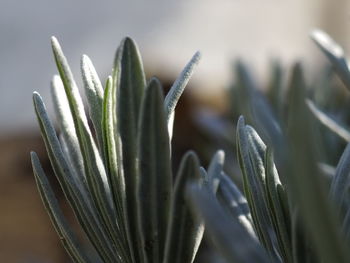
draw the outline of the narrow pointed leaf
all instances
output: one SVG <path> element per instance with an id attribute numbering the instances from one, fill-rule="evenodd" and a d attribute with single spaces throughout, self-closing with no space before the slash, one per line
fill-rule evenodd
<path id="1" fill-rule="evenodd" d="M 203 222 L 192 214 L 191 213 L 189 205 L 185 198 L 186 192 L 186 184 L 192 181 L 199 180 L 201 179 L 199 163 L 197 156 L 192 152 L 188 152 L 182 159 L 175 183 L 174 194 L 173 193 L 170 223 L 168 230 L 165 252 L 163 263 L 192 263 L 196 254 L 202 238 L 204 230 Z"/>
<path id="2" fill-rule="evenodd" d="M 275 59 L 271 65 L 271 72 L 270 79 L 267 91 L 267 95 L 268 97 L 274 112 L 277 114 L 277 117 L 280 121 L 283 117 L 282 113 L 283 111 L 283 86 L 284 88 L 283 81 L 284 78 L 283 69 L 280 61 L 276 60 Z"/>
<path id="3" fill-rule="evenodd" d="M 328 35 L 324 32 L 320 30 L 315 30 L 311 33 L 311 37 L 331 62 L 335 69 L 347 88 L 350 89 L 350 73 L 348 63 L 345 56 L 343 49 Z"/>
<path id="4" fill-rule="evenodd" d="M 129 245 L 134 257 L 134 262 L 142 263 L 144 259 L 143 252 L 140 248 L 142 246 L 139 228 L 137 202 L 137 182 L 138 178 L 137 159 L 137 142 L 139 117 L 141 101 L 146 84 L 142 61 L 137 47 L 133 40 L 129 38 L 125 38 L 118 49 L 116 56 L 114 68 L 113 83 L 117 84 L 117 99 L 116 103 L 117 109 L 117 127 L 122 144 L 122 163 L 124 172 L 126 201 L 126 215 L 125 224 L 127 225 Z"/>
<path id="5" fill-rule="evenodd" d="M 315 263 L 320 262 L 319 258 L 316 257 L 318 256 L 314 253 L 314 249 L 311 244 L 309 235 L 308 234 L 305 230 L 306 230 L 304 226 L 302 224 L 300 216 L 297 209 L 292 214 L 292 243 L 293 263 Z"/>
<path id="6" fill-rule="evenodd" d="M 221 175 L 221 181 L 219 185 L 217 196 L 218 199 L 223 208 L 236 220 L 238 220 L 251 236 L 257 240 L 259 239 L 256 235 L 251 216 L 247 200 L 235 184 L 227 175 L 222 172 Z"/>
<path id="7" fill-rule="evenodd" d="M 248 198 L 249 205 L 252 210 L 252 217 L 259 238 L 262 243 L 269 253 L 272 260 L 278 260 L 278 256 L 274 247 L 272 233 L 271 234 L 272 223 L 269 215 L 265 198 L 266 197 L 265 190 L 265 171 L 263 162 L 265 147 L 262 143 L 261 139 L 255 136 L 255 133 L 251 127 L 245 126 L 244 118 L 240 117 L 237 126 L 237 139 L 238 143 L 237 145 L 240 164 L 245 182 L 245 193 Z"/>
<path id="8" fill-rule="evenodd" d="M 224 162 L 225 158 L 225 154 L 223 150 L 218 150 L 213 157 L 209 165 L 208 170 L 208 176 L 209 184 L 211 187 L 213 192 L 216 193 L 220 180 L 221 174 L 223 170 Z"/>
<path id="9" fill-rule="evenodd" d="M 350 142 L 345 149 L 337 165 L 334 178 L 333 178 L 330 190 L 330 196 L 333 201 L 338 208 L 342 208 L 344 204 L 344 199 L 348 198 L 348 195 L 350 183 L 349 177 L 350 171 Z"/>
<path id="10" fill-rule="evenodd" d="M 103 87 L 96 71 L 91 61 L 87 55 L 83 55 L 81 61 L 81 68 L 85 91 L 88 102 L 89 110 L 89 114 L 93 123 L 97 140 L 100 150 L 101 155 L 103 156 L 103 136 L 101 124 L 102 115 L 103 107 L 103 98 L 104 94 Z"/>
<path id="11" fill-rule="evenodd" d="M 293 263 L 292 254 L 291 255 L 292 249 L 290 241 L 291 239 L 289 231 L 290 227 L 286 224 L 290 223 L 289 214 L 285 214 L 284 211 L 283 205 L 280 201 L 279 194 L 278 189 L 280 188 L 283 192 L 283 188 L 278 175 L 273 159 L 273 154 L 271 150 L 267 148 L 265 160 L 266 180 L 266 189 L 268 197 L 268 203 L 273 224 L 276 234 L 280 251 L 285 263 L 286 262 Z"/>
<path id="12" fill-rule="evenodd" d="M 108 77 L 105 90 L 104 90 L 103 113 L 102 119 L 103 141 L 109 176 L 116 205 L 118 211 L 117 215 L 118 219 L 118 224 L 122 224 L 124 220 L 123 215 L 123 203 L 125 200 L 125 184 L 122 170 L 121 163 L 120 143 L 118 139 L 119 135 L 114 118 L 115 106 L 116 108 L 114 97 L 117 94 L 113 94 L 112 79 L 111 77 Z"/>
<path id="13" fill-rule="evenodd" d="M 272 262 L 263 248 L 242 226 L 238 220 L 234 220 L 226 213 L 215 199 L 213 194 L 203 188 L 202 189 L 193 184 L 188 186 L 188 194 L 192 209 L 194 210 L 195 214 L 200 215 L 204 219 L 206 226 L 206 231 L 208 231 L 208 236 L 213 244 L 223 257 L 229 262 L 245 263 L 256 262 Z"/>
<path id="14" fill-rule="evenodd" d="M 146 90 L 141 109 L 140 124 L 139 130 L 143 132 L 139 134 L 138 154 L 140 175 L 139 184 L 139 205 L 141 229 L 143 236 L 143 246 L 148 261 L 153 263 L 162 262 L 169 219 L 172 191 L 172 180 L 170 159 L 169 136 L 168 134 L 163 103 L 164 99 L 161 85 L 157 79 L 152 78 Z"/>
<path id="15" fill-rule="evenodd" d="M 116 96 L 115 90 L 112 86 L 112 78 L 108 77 L 104 94 L 102 123 L 103 141 L 105 153 L 107 169 L 108 172 L 115 205 L 117 213 L 116 214 L 116 220 L 118 225 L 120 238 L 126 254 L 131 252 L 128 247 L 128 237 L 126 227 L 126 220 L 125 216 L 126 204 L 125 183 L 121 161 L 121 145 L 119 135 L 115 121 L 114 115 L 116 106 L 114 97 Z M 131 256 L 129 253 L 129 260 L 132 260 Z"/>
<path id="16" fill-rule="evenodd" d="M 86 180 L 84 170 L 84 163 L 75 128 L 74 123 L 67 98 L 64 89 L 62 82 L 59 76 L 55 75 L 51 83 L 51 93 L 54 106 L 61 133 L 67 147 L 67 156 L 70 164 L 77 174 L 81 177 L 81 181 L 86 185 Z"/>
<path id="17" fill-rule="evenodd" d="M 52 47 L 55 59 L 66 93 L 73 118 L 77 135 L 82 152 L 87 181 L 95 203 L 101 214 L 106 227 L 113 234 L 112 237 L 118 237 L 115 219 L 115 212 L 116 213 L 112 198 L 107 175 L 100 155 L 88 125 L 88 122 L 86 117 L 82 100 L 67 61 L 56 38 L 52 37 Z M 121 246 L 118 240 L 115 240 L 117 246 Z"/>
<path id="18" fill-rule="evenodd" d="M 33 97 L 34 107 L 45 144 L 50 160 L 51 164 L 66 197 L 72 207 L 79 222 L 87 234 L 90 240 L 100 254 L 101 258 L 107 262 L 114 262 L 115 259 L 120 259 L 113 249 L 109 238 L 101 224 L 99 217 L 95 212 L 96 208 L 89 193 L 85 191 L 79 178 L 70 167 L 64 156 L 53 126 L 49 119 L 45 106 L 39 94 L 34 92 Z"/>
<path id="19" fill-rule="evenodd" d="M 311 100 L 307 99 L 306 101 L 307 105 L 311 111 L 320 122 L 336 134 L 343 139 L 348 142 L 350 142 L 350 132 L 341 125 L 339 124 L 334 120 L 328 116 L 317 107 Z"/>
<path id="20" fill-rule="evenodd" d="M 79 245 L 77 238 L 63 214 L 60 208 L 57 200 L 52 189 L 48 180 L 42 168 L 39 160 L 35 152 L 31 152 L 31 158 L 33 170 L 38 188 L 43 202 L 47 211 L 64 247 L 74 262 L 85 263 L 92 262 L 86 254 L 86 253 Z"/>
<path id="21" fill-rule="evenodd" d="M 173 124 L 175 111 L 175 108 L 181 96 L 194 71 L 194 70 L 200 59 L 201 55 L 199 51 L 197 51 L 193 56 L 189 62 L 185 67 L 176 80 L 168 93 L 165 98 L 164 104 L 166 113 L 166 118 L 168 123 L 168 127 L 170 138 L 171 138 Z"/>
<path id="22" fill-rule="evenodd" d="M 345 251 L 345 243 L 340 238 L 339 228 L 337 226 L 337 217 L 327 198 L 324 182 L 317 172 L 317 164 L 320 153 L 319 143 L 316 144 L 317 130 L 311 128 L 312 121 L 311 114 L 307 108 L 305 102 L 305 85 L 301 67 L 298 63 L 294 68 L 291 83 L 290 109 L 289 130 L 289 148 L 291 153 L 289 160 L 288 188 L 294 203 L 298 205 L 303 222 L 312 239 L 315 250 L 322 262 L 349 262 L 349 258 Z"/>

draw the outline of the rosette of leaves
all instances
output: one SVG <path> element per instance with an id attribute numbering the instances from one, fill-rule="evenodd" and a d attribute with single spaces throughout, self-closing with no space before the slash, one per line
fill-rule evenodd
<path id="1" fill-rule="evenodd" d="M 146 81 L 140 54 L 134 41 L 128 37 L 123 40 L 116 53 L 112 73 L 103 86 L 89 58 L 83 55 L 81 65 L 82 75 L 89 111 L 86 115 L 81 96 L 66 59 L 57 40 L 53 36 L 52 47 L 59 74 L 52 79 L 52 95 L 60 132 L 58 137 L 46 110 L 41 96 L 35 92 L 33 96 L 34 105 L 43 138 L 55 175 L 76 218 L 96 253 L 92 253 L 84 248 L 62 212 L 58 202 L 36 154 L 32 151 L 31 158 L 35 177 L 40 194 L 54 226 L 66 250 L 74 262 L 121 262 L 125 263 L 158 262 L 193 262 L 202 238 L 204 228 L 202 222 L 192 216 L 184 197 L 186 182 L 201 178 L 199 161 L 193 152 L 185 154 L 174 183 L 171 167 L 171 136 L 175 107 L 200 57 L 199 53 L 195 54 L 178 78 L 165 98 L 160 83 L 156 78 Z M 89 119 L 93 125 L 90 129 Z"/>
<path id="2" fill-rule="evenodd" d="M 350 218 L 349 180 L 350 170 L 350 142 L 343 152 L 334 171 L 327 180 L 319 166 L 323 153 L 328 150 L 320 136 L 316 120 L 318 119 L 343 139 L 347 137 L 347 130 L 325 113 L 321 112 L 307 97 L 307 90 L 300 64 L 294 67 L 290 83 L 290 93 L 288 97 L 288 119 L 282 123 L 278 122 L 266 101 L 255 101 L 261 106 L 256 114 L 261 131 L 267 135 L 267 146 L 252 126 L 246 124 L 244 118 L 240 117 L 237 124 L 236 137 L 237 154 L 243 178 L 243 194 L 230 178 L 222 171 L 217 174 L 219 185 L 216 197 L 211 193 L 195 185 L 189 185 L 188 192 L 193 211 L 203 217 L 209 239 L 227 262 L 247 263 L 252 262 L 328 262 L 350 262 L 349 244 Z M 324 33 L 320 31 L 316 31 L 311 35 L 327 56 L 347 88 L 349 88 L 350 73 L 348 63 L 341 48 Z M 275 165 L 273 150 L 280 160 L 281 165 Z"/>

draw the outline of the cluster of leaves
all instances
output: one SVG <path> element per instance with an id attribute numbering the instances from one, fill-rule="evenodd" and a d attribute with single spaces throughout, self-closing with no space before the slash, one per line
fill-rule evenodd
<path id="1" fill-rule="evenodd" d="M 198 159 L 192 151 L 183 157 L 175 182 L 171 170 L 171 137 L 175 107 L 200 57 L 200 53 L 196 53 L 180 75 L 165 98 L 159 81 L 154 77 L 147 83 L 138 49 L 130 37 L 123 40 L 117 51 L 112 72 L 103 86 L 89 58 L 84 55 L 81 64 L 82 74 L 93 130 L 89 126 L 82 99 L 66 59 L 57 40 L 52 37 L 52 47 L 59 74 L 52 79 L 52 95 L 61 135 L 58 137 L 39 94 L 35 92 L 33 96 L 35 110 L 49 157 L 55 174 L 68 201 L 78 221 L 95 251 L 94 256 L 84 248 L 62 212 L 48 180 L 35 153 L 31 153 L 33 169 L 38 188 L 45 206 L 64 246 L 74 262 L 119 262 L 128 263 L 151 262 L 193 262 L 203 235 L 204 228 L 202 220 L 198 219 L 191 214 L 185 196 L 186 185 L 190 181 L 196 181 L 200 186 L 205 182 L 212 182 L 212 172 L 201 171 Z M 215 157 L 212 166 L 217 166 Z"/>
<path id="2" fill-rule="evenodd" d="M 276 104 L 272 105 L 254 86 L 243 65 L 238 63 L 240 85 L 244 86 L 245 97 L 241 98 L 243 102 L 241 111 L 245 111 L 257 128 L 258 132 L 245 123 L 244 117 L 240 117 L 237 124 L 236 140 L 237 154 L 243 177 L 244 196 L 222 171 L 219 177 L 220 182 L 216 197 L 193 184 L 189 193 L 194 210 L 203 217 L 212 243 L 228 262 L 350 262 L 350 256 L 348 252 L 350 224 L 349 192 L 350 156 L 350 143 L 345 149 L 333 172 L 326 173 L 325 164 L 319 165 L 328 149 L 320 136 L 318 120 L 337 135 L 348 142 L 348 130 L 321 110 L 310 100 L 300 64 L 294 67 L 289 85 L 289 92 L 287 99 L 288 114 L 282 117 L 283 112 L 279 90 L 274 90 Z M 334 69 L 347 88 L 350 89 L 350 70 L 342 49 L 322 31 L 313 31 L 312 38 L 330 60 Z M 268 146 L 263 141 L 258 134 L 262 134 Z M 275 164 L 272 148 L 277 159 Z"/>
<path id="3" fill-rule="evenodd" d="M 280 67 L 276 67 L 268 99 L 257 89 L 243 64 L 237 63 L 239 101 L 238 110 L 246 115 L 257 131 L 240 117 L 237 124 L 236 135 L 237 158 L 243 175 L 243 194 L 228 175 L 223 171 L 224 151 L 217 151 L 207 170 L 201 167 L 195 154 L 191 151 L 184 156 L 174 183 L 171 171 L 171 141 L 175 107 L 199 59 L 199 53 L 195 54 L 178 78 L 165 98 L 159 81 L 153 77 L 147 84 L 139 52 L 133 41 L 128 38 L 124 39 L 117 51 L 112 73 L 103 87 L 91 62 L 86 55 L 82 59 L 82 73 L 93 131 L 89 127 L 82 100 L 67 62 L 57 41 L 53 37 L 52 46 L 60 76 L 55 76 L 52 82 L 52 94 L 60 130 L 58 138 L 39 94 L 33 93 L 34 105 L 45 144 L 56 176 L 77 219 L 96 252 L 94 258 L 82 247 L 62 212 L 35 153 L 31 154 L 34 173 L 41 197 L 64 246 L 74 262 L 193 262 L 204 232 L 204 223 L 210 240 L 227 262 L 327 262 L 350 262 L 350 254 L 346 251 L 350 236 L 349 182 L 350 166 L 350 144 L 346 147 L 335 169 L 324 162 L 324 155 L 334 155 L 334 151 L 329 151 L 319 130 L 320 122 L 346 142 L 350 142 L 350 132 L 327 114 L 321 111 L 311 99 L 300 63 L 294 66 L 287 95 L 283 95 Z M 342 49 L 321 31 L 314 31 L 312 37 L 329 59 L 345 86 L 350 89 L 350 71 Z"/>

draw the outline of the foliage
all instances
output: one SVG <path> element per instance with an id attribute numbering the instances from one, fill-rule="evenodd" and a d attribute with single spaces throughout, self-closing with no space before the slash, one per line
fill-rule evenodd
<path id="1" fill-rule="evenodd" d="M 174 184 L 171 166 L 171 141 L 172 125 L 175 107 L 200 57 L 198 51 L 193 57 L 175 82 L 165 99 L 160 82 L 154 77 L 147 84 L 140 55 L 136 45 L 130 38 L 125 38 L 117 50 L 112 73 L 103 86 L 89 58 L 84 54 L 81 63 L 82 76 L 89 109 L 88 118 L 85 112 L 82 99 L 66 59 L 57 40 L 53 36 L 52 47 L 59 74 L 52 79 L 52 95 L 60 131 L 58 138 L 39 94 L 35 92 L 33 96 L 35 110 L 49 157 L 56 176 L 67 199 L 78 221 L 96 252 L 96 256 L 92 257 L 82 245 L 61 210 L 58 202 L 36 154 L 31 152 L 32 163 L 35 177 L 40 194 L 54 226 L 65 248 L 74 262 L 121 262 L 125 263 L 154 262 L 193 262 L 203 235 L 204 227 L 202 221 L 192 216 L 187 203 L 184 199 L 185 187 L 188 181 L 201 179 L 199 162 L 195 154 L 191 152 L 185 155 Z M 92 130 L 89 125 L 89 118 L 92 122 Z"/>
<path id="2" fill-rule="evenodd" d="M 271 105 L 264 95 L 254 88 L 254 84 L 243 65 L 239 63 L 237 67 L 241 89 L 246 95 L 240 99 L 242 103 L 240 110 L 246 112 L 267 143 L 267 147 L 254 128 L 245 124 L 244 118 L 240 117 L 237 124 L 236 139 L 237 154 L 243 177 L 244 196 L 238 189 L 230 178 L 222 171 L 217 176 L 220 180 L 217 197 L 194 184 L 188 187 L 189 199 L 196 214 L 200 214 L 204 219 L 209 238 L 217 249 L 228 262 L 349 262 L 350 256 L 347 250 L 349 243 L 349 152 L 350 144 L 346 147 L 335 169 L 335 174 L 330 174 L 331 178 L 325 177 L 324 166 L 319 164 L 327 150 L 320 134 L 317 119 L 342 138 L 348 141 L 348 131 L 316 106 L 308 97 L 308 91 L 300 64 L 296 65 L 293 70 L 286 101 L 281 101 L 280 79 L 276 78 L 275 86 L 272 90 L 275 104 Z M 335 70 L 348 89 L 350 76 L 349 67 L 341 48 L 337 45 L 324 32 L 316 31 L 311 34 L 313 39 L 330 60 Z M 281 109 L 286 103 L 288 115 Z M 278 161 L 275 165 L 273 150 Z"/>
<path id="3" fill-rule="evenodd" d="M 275 64 L 271 86 L 266 97 L 258 88 L 242 62 L 236 64 L 237 81 L 233 90 L 235 112 L 243 113 L 256 130 L 241 116 L 237 121 L 235 142 L 238 162 L 242 173 L 243 193 L 224 171 L 224 151 L 217 151 L 207 170 L 201 167 L 195 153 L 189 151 L 183 158 L 174 183 L 171 168 L 171 140 L 175 106 L 199 59 L 199 53 L 195 54 L 173 85 L 168 95 L 164 98 L 160 82 L 155 77 L 146 82 L 140 55 L 134 42 L 128 38 L 124 39 L 117 51 L 112 73 L 103 87 L 91 62 L 86 55 L 82 59 L 82 74 L 93 130 L 89 126 L 82 100 L 67 62 L 57 41 L 54 37 L 51 43 L 60 76 L 55 76 L 52 82 L 52 94 L 60 130 L 58 138 L 39 94 L 34 93 L 33 100 L 44 141 L 56 176 L 77 219 L 97 253 L 95 258 L 87 254 L 62 212 L 36 154 L 31 154 L 34 173 L 41 197 L 64 246 L 74 262 L 193 262 L 204 232 L 205 225 L 209 240 L 227 262 L 284 262 L 288 263 L 321 262 L 350 262 L 350 255 L 347 251 L 350 235 L 349 183 L 350 165 L 350 130 L 341 123 L 349 115 L 344 111 L 337 120 L 316 105 L 327 105 L 323 99 L 327 91 L 309 91 L 301 64 L 295 64 L 288 85 L 288 91 L 283 90 L 281 67 Z M 341 48 L 322 31 L 313 31 L 312 38 L 329 59 L 345 86 L 350 90 L 350 73 L 348 63 Z M 335 137 L 348 143 L 335 169 L 327 162 L 336 156 L 337 149 L 328 147 Z M 330 74 L 324 73 L 321 83 L 329 83 Z M 325 133 L 320 124 L 334 133 Z"/>

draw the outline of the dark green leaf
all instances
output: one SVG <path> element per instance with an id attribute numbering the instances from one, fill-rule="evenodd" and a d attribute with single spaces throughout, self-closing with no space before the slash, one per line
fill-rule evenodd
<path id="1" fill-rule="evenodd" d="M 189 204 L 185 199 L 186 191 L 186 185 L 190 182 L 197 181 L 201 178 L 198 157 L 192 152 L 188 152 L 182 159 L 176 179 L 172 203 L 170 223 L 168 231 L 165 252 L 164 263 L 192 263 L 196 254 L 204 232 L 204 226 L 201 220 L 195 217 L 191 214 Z"/>
<path id="2" fill-rule="evenodd" d="M 117 109 L 117 128 L 120 135 L 122 150 L 122 161 L 125 182 L 126 204 L 126 224 L 129 243 L 134 258 L 134 262 L 142 263 L 144 258 L 142 249 L 137 249 L 142 246 L 139 232 L 139 228 L 137 204 L 137 182 L 138 178 L 137 159 L 137 146 L 138 126 L 141 102 L 146 84 L 142 61 L 137 47 L 133 40 L 129 38 L 125 38 L 118 49 L 116 56 L 114 67 L 113 81 L 117 86 L 117 99 L 116 103 Z"/>
<path id="3" fill-rule="evenodd" d="M 164 101 L 161 84 L 157 79 L 153 78 L 148 85 L 144 97 L 141 108 L 140 124 L 139 129 L 140 130 L 138 148 L 139 172 L 139 205 L 141 229 L 143 236 L 143 246 L 148 262 L 157 263 L 161 263 L 163 259 L 168 225 L 169 220 L 172 191 L 172 179 L 170 159 L 170 146 L 163 101 Z"/>

